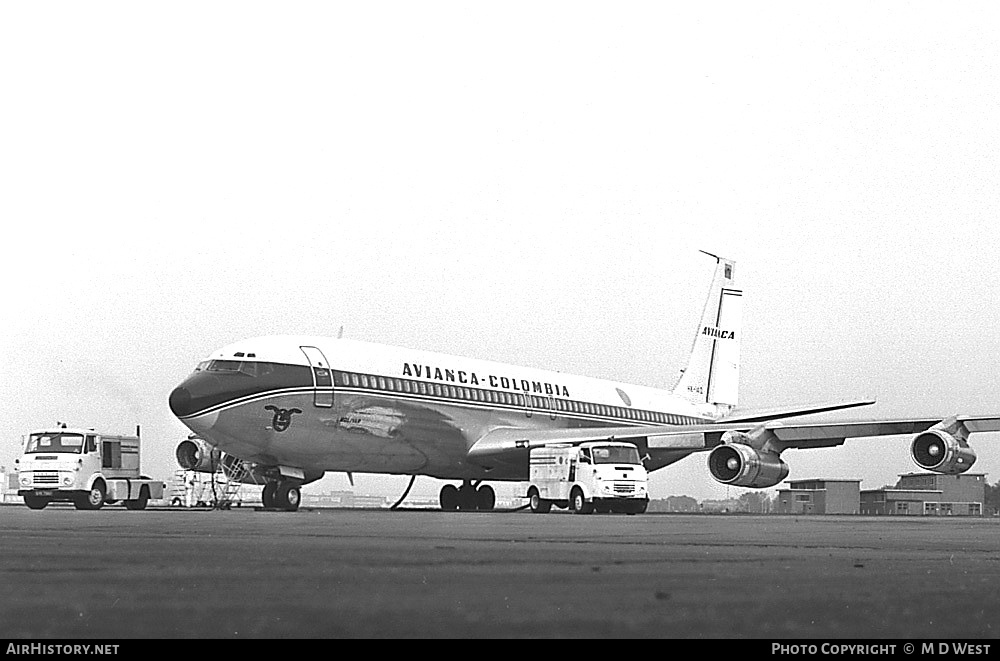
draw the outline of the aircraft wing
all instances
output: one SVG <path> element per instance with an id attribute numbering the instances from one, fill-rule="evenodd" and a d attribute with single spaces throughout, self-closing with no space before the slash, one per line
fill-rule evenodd
<path id="1" fill-rule="evenodd" d="M 935 418 L 803 423 L 787 423 L 777 420 L 754 425 L 742 420 L 687 426 L 670 426 L 658 425 L 629 427 L 575 428 L 548 430 L 534 430 L 519 428 L 497 428 L 486 434 L 470 448 L 468 454 L 470 458 L 502 454 L 512 451 L 559 443 L 577 444 L 589 441 L 610 440 L 631 441 L 645 439 L 648 450 L 688 450 L 692 452 L 708 450 L 722 443 L 723 435 L 729 432 L 752 433 L 757 436 L 766 433 L 772 448 L 778 452 L 791 448 L 801 449 L 839 446 L 848 438 L 858 438 L 917 434 L 942 423 L 956 421 L 963 424 L 969 432 L 1000 431 L 1000 415 L 988 416 L 958 416 L 949 419 Z"/>
<path id="2" fill-rule="evenodd" d="M 831 402 L 796 406 L 745 410 L 736 409 L 726 416 L 725 422 L 729 423 L 742 422 L 755 422 L 800 416 L 871 405 L 875 403 L 875 399 L 856 400 Z"/>

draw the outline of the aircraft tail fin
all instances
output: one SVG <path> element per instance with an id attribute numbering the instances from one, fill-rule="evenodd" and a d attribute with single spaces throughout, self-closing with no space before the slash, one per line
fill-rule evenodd
<path id="1" fill-rule="evenodd" d="M 742 310 L 742 291 L 734 287 L 735 261 L 704 252 L 716 260 L 716 268 L 700 323 L 694 341 L 688 363 L 673 390 L 674 394 L 698 404 L 720 404 L 733 407 L 738 403 L 739 369 Z"/>

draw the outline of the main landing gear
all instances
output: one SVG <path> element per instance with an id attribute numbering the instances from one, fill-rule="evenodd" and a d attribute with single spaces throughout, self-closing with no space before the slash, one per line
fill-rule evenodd
<path id="1" fill-rule="evenodd" d="M 480 482 L 474 484 L 469 480 L 465 480 L 460 488 L 450 484 L 445 485 L 440 492 L 440 503 L 442 510 L 451 511 L 455 510 L 470 511 L 478 510 L 483 511 L 493 510 L 495 505 L 495 492 L 489 485 L 479 486 Z"/>
<path id="2" fill-rule="evenodd" d="M 269 481 L 264 487 L 262 493 L 262 504 L 265 509 L 278 509 L 288 511 L 294 511 L 298 509 L 301 499 L 301 491 L 300 486 L 297 482 L 289 480 L 278 481 Z"/>

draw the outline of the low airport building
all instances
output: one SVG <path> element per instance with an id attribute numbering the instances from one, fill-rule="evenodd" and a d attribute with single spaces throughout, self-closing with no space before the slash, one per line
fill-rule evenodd
<path id="1" fill-rule="evenodd" d="M 947 475 L 932 473 L 910 473 L 901 475 L 895 487 L 883 487 L 879 489 L 862 491 L 860 495 L 861 515 L 949 515 L 982 516 L 985 497 L 986 480 L 984 473 L 968 473 L 957 475 Z"/>
<path id="2" fill-rule="evenodd" d="M 788 481 L 789 489 L 779 489 L 776 507 L 777 513 L 786 514 L 858 514 L 860 506 L 860 480 L 852 479 L 808 479 L 803 480 Z"/>

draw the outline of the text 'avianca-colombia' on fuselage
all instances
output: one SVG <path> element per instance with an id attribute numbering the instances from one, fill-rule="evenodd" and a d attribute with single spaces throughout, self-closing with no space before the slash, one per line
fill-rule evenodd
<path id="1" fill-rule="evenodd" d="M 477 359 L 336 338 L 301 336 L 269 336 L 238 341 L 211 354 L 169 397 L 170 410 L 193 432 L 178 448 L 178 460 L 184 468 L 203 471 L 224 470 L 230 478 L 264 485 L 264 500 L 292 510 L 297 506 L 298 488 L 330 471 L 417 475 L 462 481 L 463 494 L 484 489 L 482 481 L 527 481 L 531 448 L 609 440 L 633 442 L 648 470 L 660 469 L 694 452 L 709 451 L 708 466 L 713 477 L 726 485 L 772 487 L 786 477 L 789 469 L 779 455 L 786 448 L 830 447 L 850 438 L 899 434 L 914 435 L 912 456 L 920 467 L 944 473 L 966 472 L 976 457 L 966 441 L 970 432 L 994 430 L 1000 419 L 990 416 L 790 424 L 779 419 L 873 403 L 859 400 L 751 411 L 737 409 L 743 293 L 733 286 L 734 261 L 716 257 L 715 272 L 686 368 L 671 391 Z M 492 508 L 492 492 L 478 499 Z"/>

